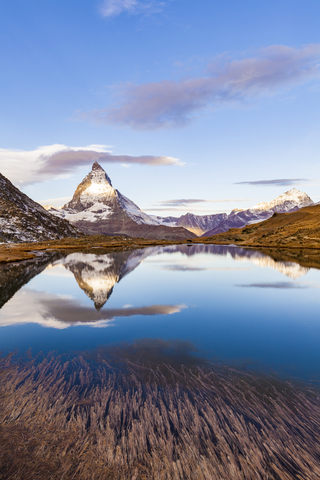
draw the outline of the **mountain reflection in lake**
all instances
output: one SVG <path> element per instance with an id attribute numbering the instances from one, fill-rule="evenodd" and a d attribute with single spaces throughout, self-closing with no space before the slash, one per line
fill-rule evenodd
<path id="1" fill-rule="evenodd" d="M 315 339 L 320 333 L 318 289 L 320 285 L 320 272 L 292 261 L 281 261 L 258 251 L 229 246 L 199 245 L 182 245 L 111 252 L 105 254 L 83 253 L 72 253 L 66 256 L 54 255 L 0 267 L 0 320 L 1 332 L 0 349 L 4 351 L 32 349 L 33 353 L 55 351 L 60 353 L 85 351 L 122 342 L 131 342 L 146 338 L 156 338 L 166 340 L 192 341 L 200 355 L 234 366 L 307 379 L 320 379 L 320 349 Z"/>
<path id="2" fill-rule="evenodd" d="M 183 245 L 121 251 L 103 254 L 75 253 L 65 256 L 55 254 L 0 267 L 0 350 L 17 354 L 0 357 L 0 478 L 17 480 L 25 479 L 134 480 L 231 480 L 258 479 L 283 480 L 320 478 L 320 408 L 318 384 L 320 377 L 320 332 L 319 303 L 320 271 L 312 268 L 310 258 L 300 263 L 290 260 L 290 252 L 281 260 L 279 252 L 270 254 L 233 247 L 202 245 Z"/>

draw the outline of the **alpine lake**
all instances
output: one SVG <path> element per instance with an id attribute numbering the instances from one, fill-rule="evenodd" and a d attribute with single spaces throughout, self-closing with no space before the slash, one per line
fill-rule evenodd
<path id="1" fill-rule="evenodd" d="M 320 479 L 320 407 L 319 396 L 320 374 L 320 270 L 295 261 L 275 259 L 261 251 L 233 246 L 199 244 L 154 247 L 99 253 L 43 254 L 34 259 L 0 266 L 0 349 L 2 353 L 0 367 L 1 399 L 0 478 L 193 479 Z"/>

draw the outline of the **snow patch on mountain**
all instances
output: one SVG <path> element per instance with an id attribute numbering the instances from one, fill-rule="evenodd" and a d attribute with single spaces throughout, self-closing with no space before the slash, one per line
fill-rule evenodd
<path id="1" fill-rule="evenodd" d="M 181 226 L 199 236 L 203 236 L 212 235 L 226 231 L 232 228 L 240 228 L 250 224 L 258 223 L 271 217 L 275 212 L 280 213 L 286 213 L 315 204 L 307 194 L 302 192 L 295 188 L 293 188 L 271 201 L 259 203 L 248 209 L 243 209 L 235 208 L 228 214 L 224 213 L 208 215 L 196 215 L 188 213 L 179 217 L 166 217 L 152 216 L 152 218 L 161 224 L 170 227 L 174 227 Z"/>
<path id="2" fill-rule="evenodd" d="M 137 224 L 160 225 L 160 222 L 145 213 L 133 202 L 129 199 L 123 195 L 117 190 L 118 199 L 121 206 L 126 212 L 130 218 L 136 222 Z"/>
<path id="3" fill-rule="evenodd" d="M 281 210 L 281 213 L 292 211 L 293 207 L 299 209 L 303 207 L 309 206 L 315 204 L 312 200 L 306 193 L 302 192 L 295 188 L 293 188 L 273 200 L 268 202 L 264 202 L 257 204 L 249 209 L 251 211 L 273 211 Z"/>
<path id="4" fill-rule="evenodd" d="M 67 220 L 72 223 L 80 221 L 84 221 L 95 222 L 108 219 L 113 210 L 108 206 L 98 201 L 92 205 L 85 210 L 78 212 L 74 211 L 74 212 L 61 209 L 62 210 L 50 210 L 50 212 L 58 216 Z"/>
<path id="5" fill-rule="evenodd" d="M 94 223 L 110 219 L 111 215 L 120 208 L 133 220 L 139 225 L 143 224 L 152 225 L 160 225 L 159 222 L 143 212 L 136 204 L 112 187 L 111 179 L 96 161 L 93 165 L 92 170 L 79 185 L 71 201 L 66 204 L 60 209 L 50 209 L 50 213 L 66 219 L 72 223 L 83 222 L 87 222 Z"/>

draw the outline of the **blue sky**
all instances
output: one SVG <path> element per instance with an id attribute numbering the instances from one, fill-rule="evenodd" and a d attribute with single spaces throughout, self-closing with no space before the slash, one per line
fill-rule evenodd
<path id="1" fill-rule="evenodd" d="M 0 28 L 1 96 L 0 121 L 0 171 L 35 200 L 60 205 L 70 196 L 97 158 L 111 178 L 115 187 L 149 213 L 179 215 L 189 211 L 200 214 L 229 211 L 233 208 L 244 208 L 261 201 L 270 200 L 294 186 L 306 192 L 316 201 L 320 200 L 319 148 L 320 144 L 320 4 L 318 0 L 245 1 L 139 0 L 54 0 L 17 0 L 1 4 Z M 165 202 L 183 199 L 188 202 Z"/>

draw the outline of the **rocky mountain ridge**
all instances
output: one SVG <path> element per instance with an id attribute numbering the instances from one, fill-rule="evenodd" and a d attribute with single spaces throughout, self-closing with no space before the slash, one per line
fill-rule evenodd
<path id="1" fill-rule="evenodd" d="M 85 233 L 90 234 L 125 235 L 133 237 L 137 237 L 172 240 L 175 239 L 181 239 L 194 238 L 195 235 L 182 227 L 176 226 L 170 228 L 146 214 L 133 202 L 122 194 L 112 186 L 111 180 L 101 166 L 96 161 L 92 167 L 91 171 L 78 186 L 71 201 L 66 204 L 60 209 L 51 208 L 49 212 L 68 221 L 80 229 Z"/>
<path id="2" fill-rule="evenodd" d="M 56 217 L 46 210 L 39 204 L 35 202 L 13 185 L 7 178 L 0 174 L 0 242 L 6 243 L 9 242 L 33 242 L 46 240 L 59 239 L 67 237 L 78 237 L 82 235 L 80 231 L 65 220 Z"/>
<path id="3" fill-rule="evenodd" d="M 179 240 L 193 239 L 197 236 L 211 236 L 225 232 L 232 228 L 240 228 L 266 220 L 276 213 L 287 213 L 296 211 L 304 207 L 315 205 L 311 198 L 306 194 L 294 188 L 288 191 L 271 201 L 260 203 L 247 209 L 234 209 L 228 214 L 224 213 L 208 215 L 196 215 L 188 213 L 179 217 L 163 217 L 147 215 L 132 201 L 113 188 L 111 180 L 101 166 L 95 161 L 91 171 L 77 187 L 72 199 L 60 209 L 50 208 L 46 209 L 32 200 L 13 185 L 10 181 L 0 174 L 0 242 L 31 242 L 58 239 L 66 237 L 76 237 L 85 234 L 94 235 L 98 234 L 137 237 L 148 239 Z"/>
<path id="4" fill-rule="evenodd" d="M 233 244 L 242 246 L 259 247 L 269 247 L 303 249 L 319 249 L 320 239 L 320 205 L 316 204 L 302 208 L 292 212 L 284 213 L 279 213 L 275 212 L 269 219 L 240 228 L 234 228 L 220 234 L 203 238 L 204 242 L 223 244 Z"/>
<path id="5" fill-rule="evenodd" d="M 241 228 L 254 223 L 260 222 L 269 218 L 275 213 L 287 213 L 292 212 L 304 207 L 314 205 L 313 201 L 307 194 L 302 192 L 295 188 L 293 188 L 269 202 L 263 202 L 247 209 L 234 209 L 228 214 L 225 213 L 212 215 L 195 215 L 188 213 L 178 218 L 172 217 L 154 217 L 164 225 L 173 226 L 180 225 L 200 236 L 210 236 L 228 231 L 231 228 Z"/>

